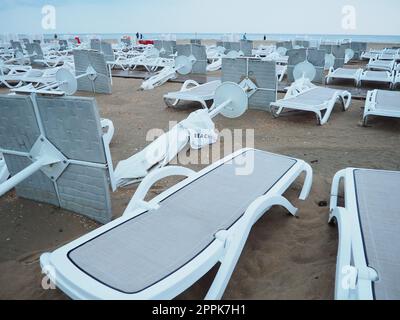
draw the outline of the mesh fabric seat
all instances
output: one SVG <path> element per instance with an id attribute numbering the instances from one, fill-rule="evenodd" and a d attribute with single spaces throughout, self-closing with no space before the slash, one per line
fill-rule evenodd
<path id="1" fill-rule="evenodd" d="M 254 153 L 254 169 L 250 175 L 238 175 L 237 170 L 241 166 L 234 161 L 224 163 L 213 170 L 177 191 L 161 202 L 159 208 L 132 218 L 92 239 L 69 252 L 69 259 L 81 270 L 98 281 L 116 290 L 126 293 L 134 293 L 139 292 L 151 286 L 174 272 L 193 259 L 209 246 L 215 239 L 215 235 L 218 231 L 230 228 L 244 213 L 252 201 L 257 197 L 267 193 L 296 163 L 295 159 L 289 158 L 260 151 L 247 151 Z"/>
<path id="2" fill-rule="evenodd" d="M 377 271 L 379 277 L 378 281 L 373 282 L 373 291 L 375 299 L 400 299 L 400 249 L 399 245 L 400 241 L 400 172 L 383 171 L 375 170 L 355 170 L 354 175 L 356 191 L 358 212 L 367 265 Z"/>

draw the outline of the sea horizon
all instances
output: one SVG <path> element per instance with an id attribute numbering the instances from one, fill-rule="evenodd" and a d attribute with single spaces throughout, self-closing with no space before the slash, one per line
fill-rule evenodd
<path id="1" fill-rule="evenodd" d="M 375 43 L 400 43 L 400 35 L 368 35 L 346 34 L 291 34 L 259 33 L 246 33 L 246 37 L 248 40 L 259 41 L 263 40 L 265 35 L 267 41 L 280 41 L 300 39 L 314 41 L 322 41 L 320 40 L 335 41 L 347 39 L 353 41 L 357 41 Z M 165 38 L 169 36 L 177 40 L 195 39 L 216 40 L 221 40 L 233 35 L 237 39 L 242 38 L 244 34 L 234 33 L 143 33 L 143 39 L 154 40 Z M 136 32 L 128 32 L 124 33 L 57 33 L 58 38 L 67 38 L 75 36 L 86 37 L 96 36 L 102 39 L 117 40 L 125 36 L 135 37 Z M 48 33 L 43 35 L 45 39 L 54 37 L 54 33 Z M 24 36 L 19 33 L 19 37 Z"/>

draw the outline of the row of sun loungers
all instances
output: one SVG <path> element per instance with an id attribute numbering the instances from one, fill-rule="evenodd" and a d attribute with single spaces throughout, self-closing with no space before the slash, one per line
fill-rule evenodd
<path id="1" fill-rule="evenodd" d="M 242 251 L 252 226 L 274 205 L 284 206 L 293 216 L 298 210 L 282 195 L 302 173 L 307 173 L 299 199 L 306 200 L 312 184 L 312 168 L 303 160 L 257 150 L 245 149 L 232 154 L 197 173 L 186 168 L 168 167 L 154 171 L 144 179 L 121 217 L 70 243 L 50 253 L 43 254 L 40 259 L 43 270 L 69 297 L 80 299 L 161 299 L 174 298 L 194 283 L 217 263 L 221 265 L 206 295 L 207 300 L 221 298 Z M 397 250 L 395 238 L 388 239 L 389 234 L 396 237 L 396 225 L 393 218 L 398 209 L 395 205 L 400 175 L 396 172 L 359 169 L 348 169 L 338 173 L 333 180 L 332 188 L 330 221 L 336 220 L 339 227 L 340 244 L 338 258 L 336 286 L 336 299 L 359 298 L 398 298 L 398 287 L 396 283 L 399 262 L 391 256 Z M 145 201 L 148 191 L 156 181 L 172 175 L 179 175 L 187 178 L 154 198 Z M 65 103 L 49 103 L 48 98 L 41 98 L 37 105 L 41 112 L 50 111 L 57 113 L 64 108 Z M 339 182 L 345 178 L 345 208 L 340 208 L 337 204 Z M 353 281 L 349 287 L 343 287 L 342 271 L 348 269 L 353 272 Z M 376 218 L 376 212 L 381 212 L 382 202 L 392 204 L 385 207 L 385 216 Z M 80 158 L 86 156 L 76 152 L 77 144 L 72 151 L 65 145 L 65 154 L 73 153 Z M 79 103 L 89 103 L 87 99 L 75 100 L 74 107 L 80 109 Z M 79 128 L 87 131 L 83 117 Z M 385 190 L 393 190 L 390 200 Z M 63 138 L 54 131 L 53 139 Z M 73 166 L 86 164 L 74 160 Z M 218 192 L 212 189 L 218 184 Z M 46 128 L 51 124 L 45 121 Z M 91 158 L 96 155 L 88 152 Z M 243 171 L 251 167 L 249 172 Z"/>
<path id="2" fill-rule="evenodd" d="M 221 264 L 206 295 L 206 299 L 218 299 L 222 298 L 253 225 L 274 206 L 282 206 L 294 217 L 298 211 L 283 195 L 301 175 L 305 176 L 299 199 L 306 200 L 312 185 L 312 167 L 300 159 L 253 149 L 242 149 L 197 172 L 182 167 L 168 166 L 153 170 L 145 176 L 121 217 L 111 221 L 111 208 L 108 190 L 109 183 L 116 188 L 109 146 L 114 130 L 111 120 L 99 118 L 94 98 L 31 96 L 0 96 L 0 112 L 6 113 L 18 108 L 18 118 L 0 117 L 3 130 L 0 134 L 0 152 L 0 189 L 11 173 L 15 177 L 24 167 L 23 157 L 31 156 L 36 150 L 35 144 L 49 134 L 61 152 L 51 151 L 63 160 L 55 162 L 67 164 L 63 170 L 72 177 L 45 185 L 42 178 L 51 174 L 41 170 L 41 190 L 35 190 L 35 184 L 31 181 L 19 187 L 18 192 L 21 196 L 41 201 L 51 194 L 53 203 L 70 210 L 79 212 L 106 224 L 52 252 L 41 255 L 40 262 L 43 271 L 66 295 L 76 299 L 173 299 L 191 286 L 216 265 Z M 398 239 L 398 207 L 400 172 L 349 168 L 336 173 L 332 183 L 329 221 L 337 223 L 339 230 L 339 244 L 336 274 L 335 297 L 339 299 L 400 299 Z M 345 112 L 350 106 L 352 99 L 349 91 L 317 86 L 303 76 L 291 85 L 283 99 L 272 99 L 268 106 L 273 116 L 277 117 L 286 110 L 309 111 L 316 115 L 318 124 L 323 125 L 327 122 L 334 107 L 339 102 Z M 238 90 L 241 99 L 249 100 L 258 93 L 276 97 L 276 84 L 285 72 L 284 55 L 273 56 L 268 48 L 259 48 L 266 56 L 258 60 L 273 76 L 256 81 L 248 75 L 252 65 L 247 58 L 245 77 L 240 76 L 240 83 L 223 82 Z M 164 98 L 167 105 L 176 107 L 180 101 L 194 101 L 200 103 L 203 109 L 213 111 L 221 103 L 218 91 L 223 84 L 219 80 L 201 84 L 189 79 L 183 85 L 180 91 L 167 93 Z M 125 68 L 143 54 L 115 56 L 113 47 L 105 45 L 95 52 L 82 50 L 74 53 L 100 62 L 105 75 L 98 81 L 82 78 L 84 87 L 97 86 L 109 88 L 109 81 L 106 66 Z M 363 116 L 364 126 L 371 116 L 400 117 L 400 92 L 375 90 L 368 93 Z M 27 66 L 2 65 L 0 69 L 3 83 L 19 86 L 47 78 L 43 75 L 47 71 L 52 83 L 59 68 L 45 69 L 39 77 L 37 70 Z M 330 72 L 329 80 L 341 76 L 358 82 L 363 80 L 363 75 L 371 79 L 375 73 L 390 72 L 373 70 L 379 65 L 371 60 L 369 70 L 337 69 Z M 156 182 L 169 176 L 182 176 L 186 178 L 149 201 L 148 192 Z M 74 185 L 72 176 L 84 185 L 96 180 L 98 193 L 88 200 Z M 19 125 L 27 138 L 23 146 L 15 139 L 6 139 Z M 84 75 L 91 65 L 74 61 L 75 76 Z M 53 128 L 52 121 L 60 120 L 68 125 L 68 133 Z M 340 182 L 344 183 L 345 204 L 342 208 L 338 203 Z M 228 75 L 235 78 L 233 61 L 229 61 L 232 73 Z M 65 140 L 66 135 L 72 141 L 73 149 Z M 378 63 L 382 68 L 388 63 Z M 394 53 L 385 50 L 386 55 Z M 252 69 L 251 75 L 258 74 Z"/>
<path id="3" fill-rule="evenodd" d="M 374 82 L 389 85 L 390 89 L 396 87 L 400 82 L 400 67 L 396 65 L 396 69 L 390 71 L 364 70 L 360 68 L 359 69 L 343 68 L 339 68 L 335 70 L 331 68 L 326 78 L 326 82 L 329 84 L 333 82 L 331 81 L 337 79 L 342 80 L 353 80 L 356 86 L 360 86 L 364 82 Z"/>

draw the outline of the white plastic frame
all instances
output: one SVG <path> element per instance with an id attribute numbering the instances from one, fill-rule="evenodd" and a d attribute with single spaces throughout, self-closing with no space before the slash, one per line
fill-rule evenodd
<path id="1" fill-rule="evenodd" d="M 180 100 L 199 102 L 204 109 L 209 109 L 205 101 L 214 100 L 215 90 L 210 90 L 208 93 L 200 95 L 196 94 L 193 89 L 200 87 L 206 88 L 211 86 L 211 84 L 217 83 L 221 84 L 221 81 L 219 80 L 212 81 L 201 85 L 197 82 L 193 80 L 186 80 L 178 92 L 170 92 L 164 95 L 164 100 L 167 106 L 171 106 L 176 107 Z M 173 102 L 169 104 L 169 100 L 173 100 Z"/>
<path id="2" fill-rule="evenodd" d="M 342 104 L 344 112 L 350 107 L 352 99 L 351 93 L 344 90 L 340 90 L 332 91 L 332 96 L 330 100 L 323 101 L 319 104 L 313 104 L 313 105 L 301 103 L 296 101 L 296 97 L 308 92 L 315 90 L 318 90 L 319 87 L 307 82 L 303 86 L 299 86 L 298 80 L 290 86 L 284 98 L 270 104 L 271 108 L 271 112 L 274 117 L 278 117 L 284 109 L 290 109 L 314 112 L 316 115 L 318 124 L 323 125 L 328 122 L 329 118 L 334 107 L 339 100 Z M 324 116 L 320 111 L 326 110 Z M 273 109 L 277 107 L 277 110 Z"/>
<path id="3" fill-rule="evenodd" d="M 372 282 L 378 280 L 378 276 L 375 270 L 367 266 L 358 212 L 354 179 L 354 170 L 369 170 L 367 169 L 348 168 L 340 171 L 334 176 L 331 189 L 329 222 L 337 221 L 339 228 L 339 242 L 336 271 L 335 292 L 335 299 L 342 300 L 373 300 Z M 339 188 L 342 181 L 344 185 L 344 190 L 345 204 L 344 208 L 338 206 L 338 200 Z M 348 286 L 345 284 L 349 269 L 353 271 L 353 279 L 352 283 L 354 287 Z M 343 268 L 347 268 L 347 271 Z"/>
<path id="4" fill-rule="evenodd" d="M 364 70 L 360 68 L 358 69 L 354 69 L 354 74 L 352 75 L 344 74 L 340 72 L 344 69 L 343 68 L 339 68 L 335 70 L 334 68 L 330 68 L 327 76 L 326 77 L 326 84 L 330 84 L 333 79 L 347 79 L 352 80 L 354 81 L 356 86 L 359 86 L 360 78 L 361 75 L 363 71 Z"/>
<path id="5" fill-rule="evenodd" d="M 208 173 L 218 166 L 252 149 L 242 149 L 196 173 L 188 169 L 176 167 L 166 167 L 150 174 L 142 182 L 123 215 L 123 216 L 60 248 L 52 253 L 43 254 L 40 259 L 42 269 L 55 284 L 70 297 L 76 299 L 172 299 L 192 285 L 213 267 L 216 263 L 221 262 L 219 270 L 207 294 L 206 299 L 220 299 L 226 287 L 243 248 L 250 230 L 254 223 L 271 207 L 275 205 L 285 206 L 294 216 L 297 209 L 290 204 L 282 195 L 302 172 L 306 173 L 304 184 L 299 198 L 304 201 L 310 192 L 312 181 L 312 168 L 306 163 L 298 158 L 295 165 L 263 196 L 256 198 L 248 208 L 243 216 L 230 228 L 217 233 L 213 242 L 195 258 L 167 277 L 141 292 L 133 294 L 122 293 L 100 283 L 77 268 L 67 257 L 68 252 L 81 244 L 122 223 L 152 208 L 156 208 L 162 200 L 198 178 Z M 148 202 L 143 200 L 148 190 L 156 181 L 171 175 L 182 175 L 188 177 L 165 191 Z"/>

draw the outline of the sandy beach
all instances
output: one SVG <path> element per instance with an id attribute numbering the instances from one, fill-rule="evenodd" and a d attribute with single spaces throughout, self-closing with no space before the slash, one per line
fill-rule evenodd
<path id="1" fill-rule="evenodd" d="M 317 126 L 315 116 L 311 113 L 300 113 L 284 115 L 276 119 L 264 111 L 250 110 L 239 119 L 229 119 L 218 116 L 214 119 L 217 129 L 255 129 L 255 148 L 303 159 L 312 165 L 314 173 L 313 186 L 309 199 L 300 202 L 297 197 L 301 189 L 302 181 L 297 181 L 285 195 L 299 210 L 297 219 L 291 216 L 282 208 L 273 208 L 255 224 L 224 295 L 223 299 L 333 299 L 338 234 L 338 229 L 327 224 L 329 209 L 325 204 L 329 201 L 330 187 L 333 175 L 339 170 L 348 167 L 358 167 L 400 170 L 400 120 L 387 118 L 371 118 L 367 128 L 361 127 L 360 122 L 364 100 L 353 100 L 350 110 L 343 112 L 338 105 L 332 114 L 329 122 L 323 126 Z M 69 299 L 60 290 L 43 290 L 41 286 L 42 277 L 38 260 L 41 253 L 52 250 L 98 227 L 97 223 L 73 213 L 45 204 L 18 198 L 12 191 L 0 198 L 0 299 Z M 142 80 L 113 78 L 113 95 L 95 95 L 101 117 L 112 119 L 116 129 L 111 148 L 114 165 L 147 146 L 146 133 L 156 127 L 167 131 L 169 121 L 180 121 L 199 106 L 185 103 L 178 109 L 166 108 L 162 98 L 163 94 L 180 89 L 180 84 L 168 83 L 151 91 L 138 91 Z M 181 295 L 177 299 L 203 299 L 215 272 L 214 268 L 197 283 Z M 113 216 L 119 217 L 137 188 L 133 187 L 123 188 L 112 194 Z M 179 180 L 169 178 L 157 184 L 151 191 L 152 196 L 160 193 Z M 189 164 L 190 168 L 198 170 L 206 166 Z M 89 93 L 78 92 L 83 96 L 94 96 Z M 0 93 L 8 93 L 7 89 L 1 88 Z M 375 43 L 369 46 L 379 48 Z"/>

